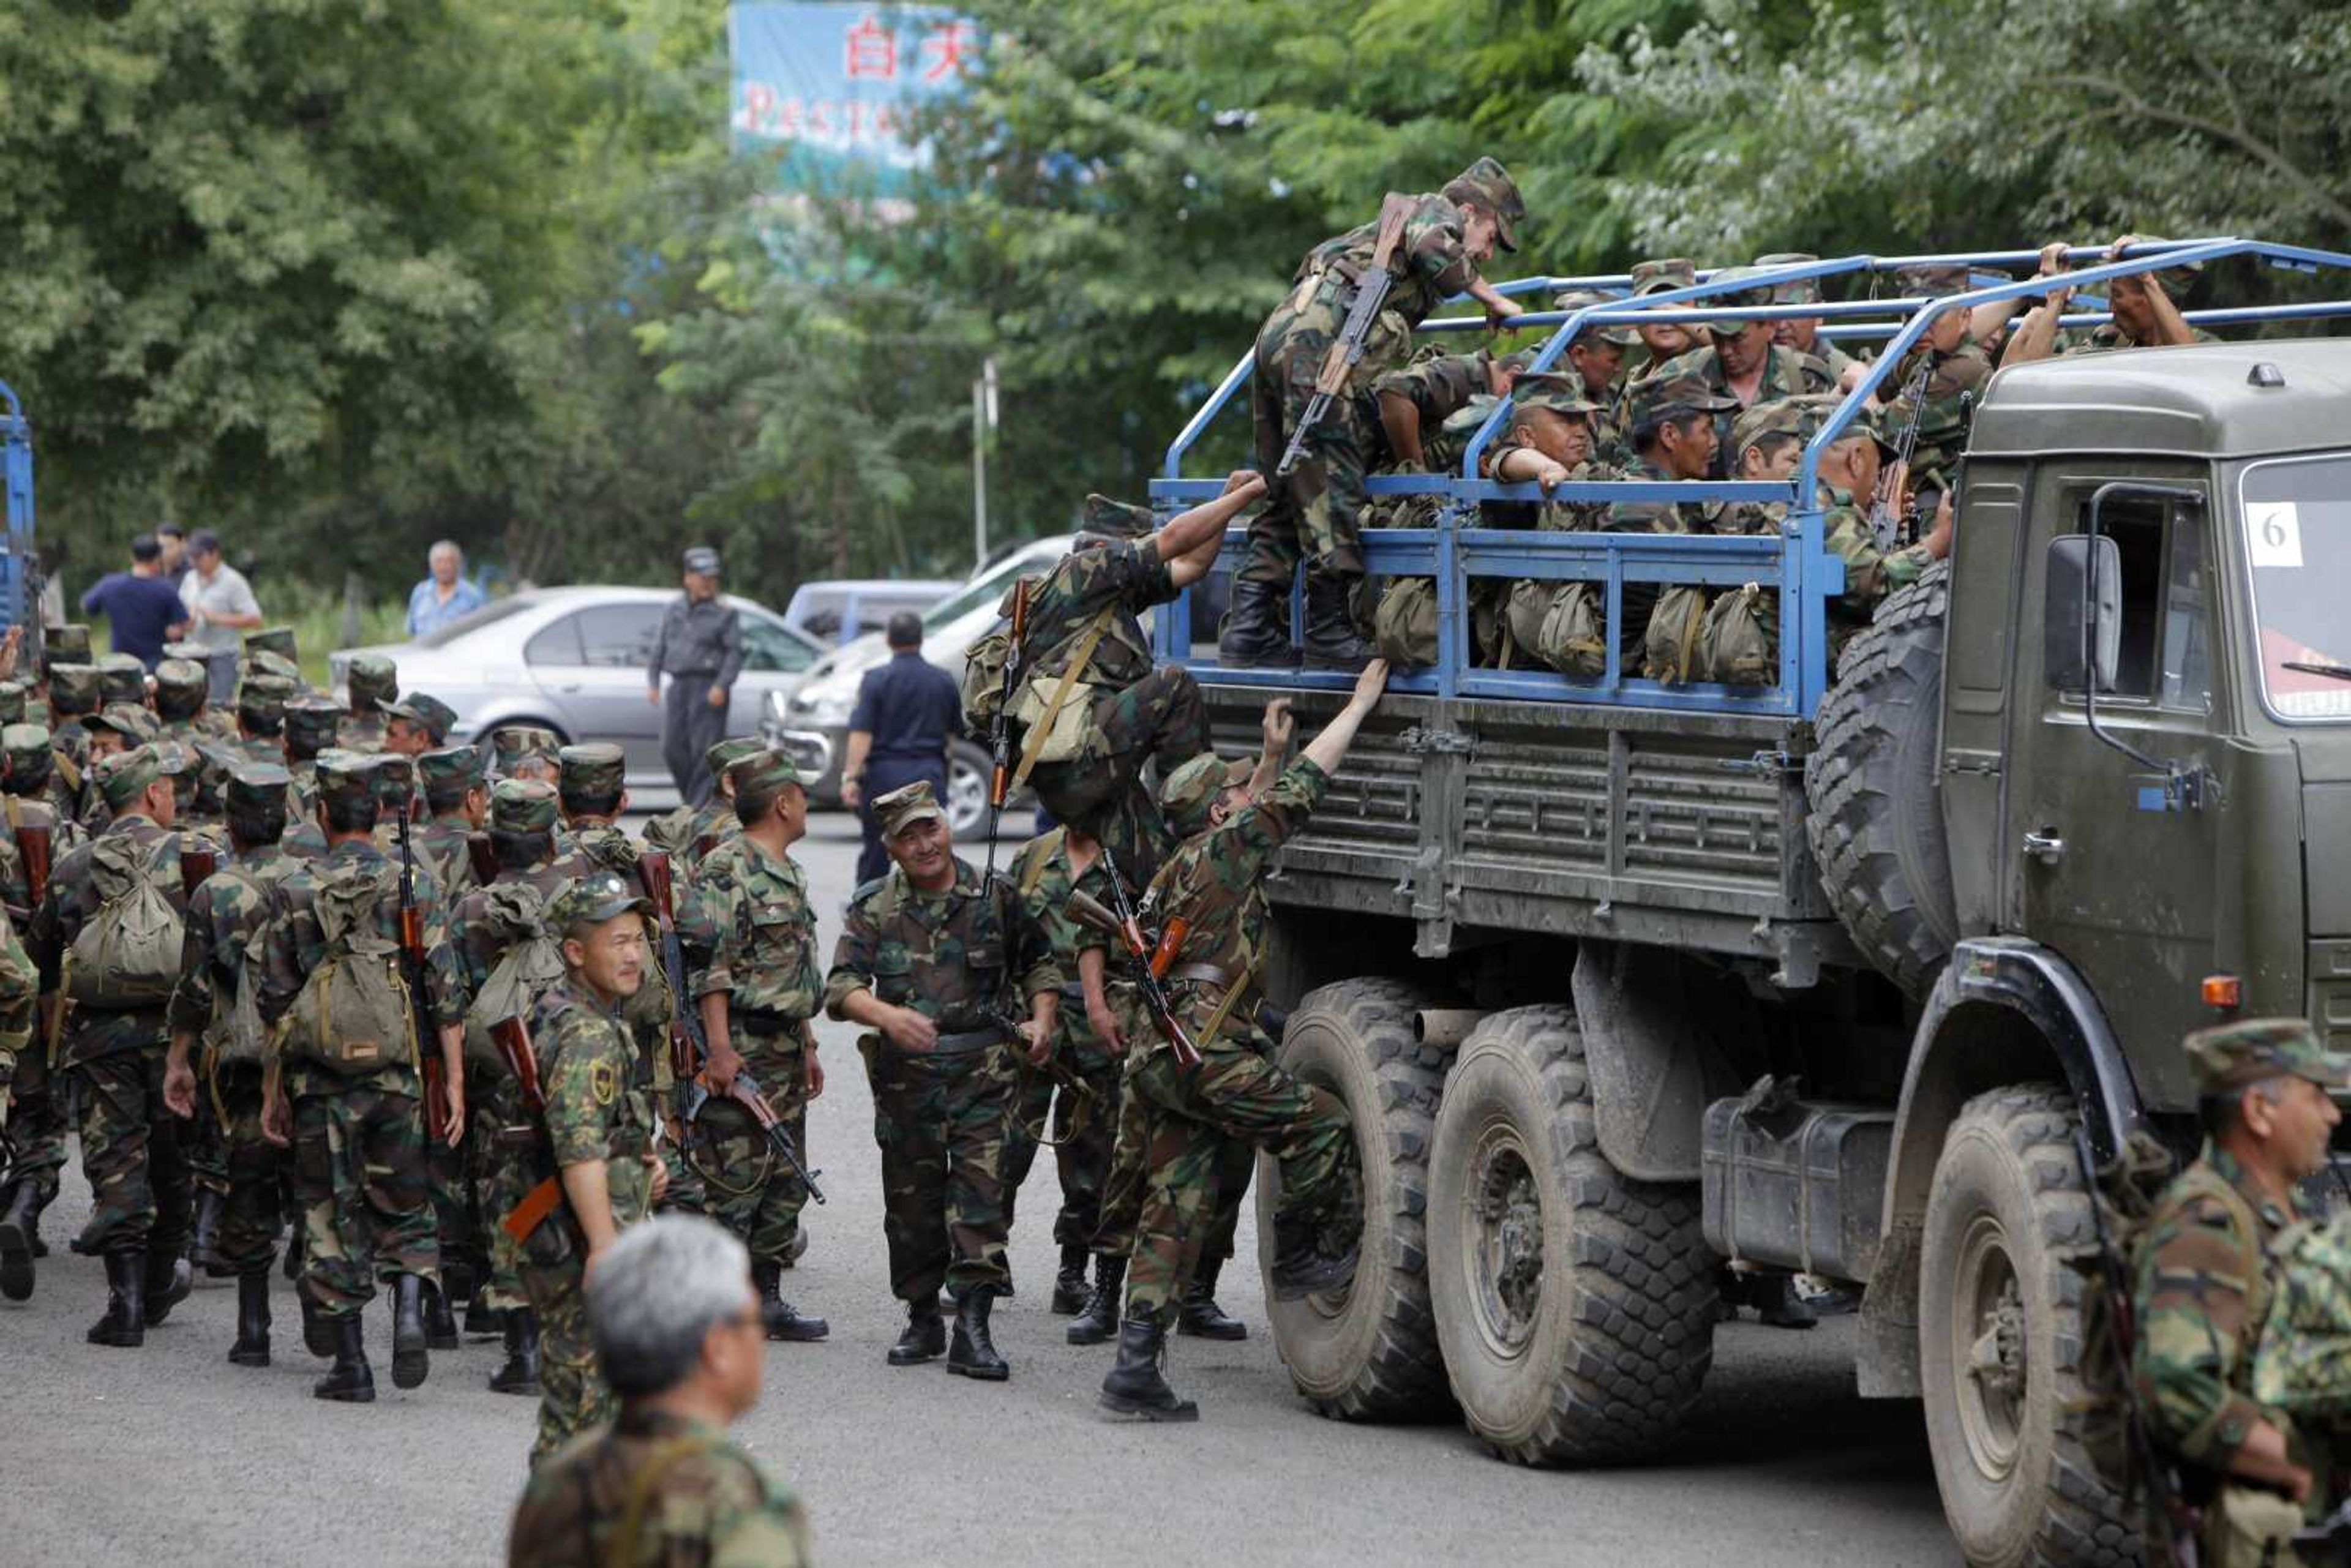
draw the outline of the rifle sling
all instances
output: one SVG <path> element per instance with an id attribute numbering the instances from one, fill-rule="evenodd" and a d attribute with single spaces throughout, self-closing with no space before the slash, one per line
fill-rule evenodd
<path id="1" fill-rule="evenodd" d="M 1008 793 L 1018 791 L 1028 779 L 1063 706 L 1089 667 L 1115 612 L 1115 606 L 1105 607 L 1091 623 L 1069 668 L 1063 673 L 1040 719 L 1031 727 Z"/>

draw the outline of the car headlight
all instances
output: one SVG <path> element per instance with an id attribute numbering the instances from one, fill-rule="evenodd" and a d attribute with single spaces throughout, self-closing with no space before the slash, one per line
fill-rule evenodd
<path id="1" fill-rule="evenodd" d="M 789 717 L 796 725 L 817 728 L 843 727 L 849 723 L 853 707 L 853 698 L 844 694 L 802 692 L 794 695 L 789 705 Z"/>

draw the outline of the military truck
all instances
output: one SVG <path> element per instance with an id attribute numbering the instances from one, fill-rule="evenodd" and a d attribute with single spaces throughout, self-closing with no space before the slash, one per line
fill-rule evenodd
<path id="1" fill-rule="evenodd" d="M 1855 1373 L 1865 1396 L 1921 1398 L 1945 1511 L 1971 1563 L 2134 1561 L 2138 1527 L 2088 1465 L 2078 1441 L 2079 1253 L 2094 1239 L 2077 1127 L 2097 1158 L 2141 1127 L 2189 1152 L 2197 1140 L 2179 1037 L 2223 1010 L 2307 1014 L 2337 1040 L 2351 1021 L 2351 345 L 2316 339 L 2072 356 L 2000 371 L 1975 413 L 1952 558 L 1882 603 L 1830 681 L 1823 615 L 1843 570 L 1822 548 L 1813 473 L 1843 413 L 1808 453 L 1781 539 L 1503 533 L 1477 527 L 1479 500 L 1534 495 L 1461 475 L 1379 482 L 1443 490 L 1443 525 L 1367 538 L 1374 574 L 1436 573 L 1444 621 L 1438 665 L 1395 680 L 1311 825 L 1268 881 L 1278 928 L 1270 993 L 1292 1009 L 1281 1060 L 1350 1105 L 1363 1164 L 1363 1269 L 1347 1293 L 1270 1307 L 1277 1344 L 1301 1394 L 1323 1414 L 1364 1421 L 1458 1412 L 1495 1455 L 1529 1464 L 1623 1463 L 1668 1448 L 1707 1377 L 1724 1270 L 1813 1275 L 1862 1291 Z M 1605 580 L 1613 625 L 1624 580 L 1763 581 L 1781 596 L 1782 682 L 1768 694 L 1469 667 L 1465 583 L 1489 574 Z M 1344 677 L 1220 668 L 1191 654 L 1182 614 L 1162 621 L 1162 652 L 1200 674 L 1220 748 L 1248 751 L 1266 700 L 1289 695 L 1311 734 Z M 2350 257 L 2217 240 L 2150 250 L 2076 275 L 2082 287 L 2148 267 L 2244 255 L 2345 267 Z M 1856 397 L 1866 395 L 1936 313 L 2042 288 L 2006 281 L 1942 298 L 1827 309 L 1909 316 Z M 1155 490 L 1168 507 L 1214 490 L 1181 469 L 1214 404 L 1188 425 Z M 1692 309 L 1705 283 L 1642 301 L 1679 319 L 1821 313 L 1822 307 Z M 1614 307 L 1527 319 L 1558 324 L 1539 369 L 1587 321 L 1635 319 Z M 1761 486 L 1657 485 L 1650 498 L 1747 497 Z M 1897 260 L 1847 256 L 1784 276 L 1890 270 Z M 2008 252 L 1938 259 L 2009 267 L 2030 257 Z M 1622 277 L 1532 282 L 1616 288 Z"/>

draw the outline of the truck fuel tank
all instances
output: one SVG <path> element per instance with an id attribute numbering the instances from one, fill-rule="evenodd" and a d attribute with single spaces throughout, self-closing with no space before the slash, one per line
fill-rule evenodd
<path id="1" fill-rule="evenodd" d="M 1796 1082 L 1766 1076 L 1743 1096 L 1715 1101 L 1706 1110 L 1702 1134 L 1703 1233 L 1709 1247 L 1728 1258 L 1855 1281 L 1868 1280 L 1878 1248 L 1882 1194 L 1889 1162 L 1895 1113 L 1892 1108 L 1808 1102 L 1795 1096 Z"/>

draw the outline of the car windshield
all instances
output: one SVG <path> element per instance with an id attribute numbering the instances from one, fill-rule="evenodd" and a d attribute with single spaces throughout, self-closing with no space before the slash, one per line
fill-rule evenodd
<path id="1" fill-rule="evenodd" d="M 2263 699 L 2273 713 L 2284 720 L 2351 720 L 2351 621 L 2343 614 L 2344 599 L 2351 588 L 2351 454 L 2256 463 L 2241 476 L 2240 496 L 2252 585 Z"/>
<path id="2" fill-rule="evenodd" d="M 426 648 L 439 647 L 467 635 L 475 631 L 528 609 L 532 601 L 517 596 L 496 601 L 413 640 L 413 646 Z"/>

